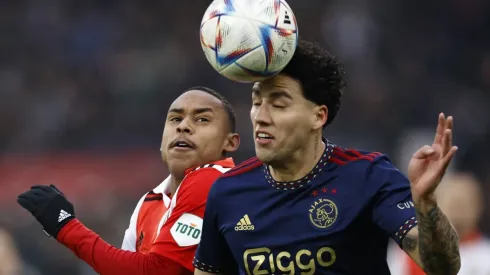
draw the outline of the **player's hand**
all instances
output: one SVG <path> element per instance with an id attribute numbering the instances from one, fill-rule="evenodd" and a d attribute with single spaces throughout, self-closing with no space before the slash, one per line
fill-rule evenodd
<path id="1" fill-rule="evenodd" d="M 58 233 L 65 224 L 72 219 L 75 218 L 73 205 L 69 202 L 61 191 L 60 191 L 53 185 L 48 186 L 44 185 L 31 186 L 31 189 L 19 195 L 17 200 L 19 204 L 33 215 L 43 227 L 43 229 L 47 234 L 56 238 Z"/>
<path id="2" fill-rule="evenodd" d="M 416 204 L 422 201 L 428 201 L 435 202 L 434 192 L 439 184 L 447 168 L 456 152 L 458 147 L 452 145 L 452 140 L 453 118 L 450 116 L 446 118 L 442 112 L 439 116 L 438 123 L 433 144 L 430 146 L 427 145 L 418 150 L 412 157 L 409 163 L 408 170 L 408 177 L 411 183 L 411 188 L 413 200 Z"/>

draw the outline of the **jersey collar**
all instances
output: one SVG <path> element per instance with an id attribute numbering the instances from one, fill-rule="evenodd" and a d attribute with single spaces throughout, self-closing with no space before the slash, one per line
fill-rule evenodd
<path id="1" fill-rule="evenodd" d="M 185 173 L 186 176 L 191 172 L 195 170 L 200 167 L 201 168 L 203 168 L 208 165 L 218 165 L 223 167 L 224 168 L 231 168 L 235 166 L 233 159 L 231 157 L 225 159 L 214 161 L 216 162 L 211 162 L 211 163 L 199 166 L 196 166 L 186 169 L 184 173 Z"/>
<path id="2" fill-rule="evenodd" d="M 322 136 L 322 141 L 324 142 L 325 146 L 324 152 L 319 160 L 315 166 L 307 175 L 300 179 L 295 181 L 289 182 L 281 182 L 274 180 L 270 172 L 268 165 L 264 164 L 264 171 L 267 182 L 277 189 L 282 190 L 293 190 L 299 188 L 304 185 L 310 183 L 311 180 L 315 178 L 321 173 L 323 169 L 328 163 L 328 161 L 333 150 L 336 146 L 325 138 Z"/>
<path id="3" fill-rule="evenodd" d="M 157 187 L 153 189 L 153 193 L 160 194 L 166 194 L 168 190 L 168 188 L 170 181 L 170 176 L 171 178 L 170 174 L 165 180 L 160 183 Z M 223 167 L 226 168 L 231 168 L 235 166 L 235 165 L 234 161 L 232 157 L 228 158 L 209 163 L 210 164 L 218 165 Z M 184 173 L 185 175 L 186 176 L 197 168 L 199 167 L 203 167 L 204 165 L 200 166 L 197 166 L 186 169 Z"/>
<path id="4" fill-rule="evenodd" d="M 160 194 L 165 194 L 168 188 L 168 184 L 169 186 L 171 176 L 170 175 L 156 187 L 153 189 L 153 193 Z"/>

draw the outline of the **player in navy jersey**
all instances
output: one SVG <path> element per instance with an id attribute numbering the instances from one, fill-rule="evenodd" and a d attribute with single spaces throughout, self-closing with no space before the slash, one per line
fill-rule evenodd
<path id="1" fill-rule="evenodd" d="M 224 174 L 211 188 L 205 213 L 201 241 L 194 259 L 195 274 L 352 274 L 381 275 L 390 274 L 386 261 L 388 238 L 394 239 L 428 274 L 457 274 L 460 262 L 457 234 L 435 201 L 434 192 L 457 149 L 452 143 L 452 118 L 440 114 L 434 142 L 431 146 L 425 146 L 414 154 L 409 165 L 407 178 L 394 167 L 386 155 L 341 148 L 322 137 L 322 129 L 332 122 L 339 110 L 341 95 L 345 85 L 343 67 L 332 55 L 314 44 L 301 41 L 289 65 L 277 76 L 253 85 L 251 117 L 254 129 L 256 156 Z"/>

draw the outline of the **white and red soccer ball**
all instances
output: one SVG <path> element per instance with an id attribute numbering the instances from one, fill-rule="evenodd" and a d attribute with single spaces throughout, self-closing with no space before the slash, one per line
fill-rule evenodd
<path id="1" fill-rule="evenodd" d="M 207 9 L 203 17 L 200 28 L 200 38 L 202 47 L 208 61 L 217 72 L 231 80 L 239 82 L 253 82 L 263 80 L 279 73 L 290 61 L 295 51 L 298 41 L 298 26 L 293 12 L 285 0 L 214 0 Z"/>

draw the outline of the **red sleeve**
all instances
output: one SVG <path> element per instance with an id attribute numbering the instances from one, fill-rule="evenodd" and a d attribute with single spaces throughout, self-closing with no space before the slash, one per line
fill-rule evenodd
<path id="1" fill-rule="evenodd" d="M 191 271 L 195 271 L 192 263 L 197 247 L 201 237 L 202 224 L 207 197 L 212 184 L 222 173 L 214 168 L 203 168 L 190 175 L 182 182 L 176 195 L 176 204 L 172 211 L 170 216 L 163 226 L 150 252 L 163 255 Z"/>
<path id="2" fill-rule="evenodd" d="M 58 235 L 58 241 L 70 249 L 81 259 L 91 266 L 96 272 L 102 275 L 159 275 L 163 274 L 176 275 L 184 275 L 193 274 L 185 268 L 164 256 L 153 253 L 145 254 L 127 251 L 122 250 L 108 244 L 102 238 L 92 231 L 84 226 L 79 220 L 74 219 L 62 228 Z"/>
<path id="3" fill-rule="evenodd" d="M 207 195 L 212 184 L 222 173 L 212 168 L 203 168 L 190 175 L 182 183 L 177 194 L 176 203 L 169 218 L 164 225 L 149 254 L 121 250 L 108 244 L 98 235 L 86 227 L 78 220 L 74 219 L 62 228 L 57 237 L 58 241 L 73 251 L 77 256 L 88 264 L 98 273 L 102 275 L 159 275 L 163 274 L 174 275 L 193 274 L 192 260 L 197 246 L 194 239 L 200 240 L 200 233 Z"/>

